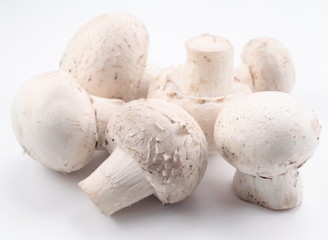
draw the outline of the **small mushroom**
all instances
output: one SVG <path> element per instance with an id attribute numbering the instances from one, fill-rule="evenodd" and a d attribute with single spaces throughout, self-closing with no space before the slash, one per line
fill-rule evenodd
<path id="1" fill-rule="evenodd" d="M 183 108 L 196 119 L 204 132 L 211 152 L 216 150 L 213 135 L 214 123 L 220 111 L 226 103 L 240 96 L 251 92 L 247 85 L 238 80 L 233 78 L 233 48 L 229 41 L 213 35 L 205 34 L 189 39 L 185 44 L 187 55 L 185 66 L 172 67 L 165 70 L 160 73 L 157 79 L 150 84 L 148 98 L 161 98 L 177 104 Z"/>
<path id="2" fill-rule="evenodd" d="M 122 100 L 104 99 L 89 96 L 79 85 L 71 75 L 65 72 L 48 72 L 34 77 L 25 83 L 16 96 L 13 103 L 12 110 L 12 123 L 14 131 L 18 141 L 26 153 L 35 160 L 47 167 L 54 170 L 67 173 L 78 170 L 88 163 L 96 148 L 103 145 L 105 131 L 110 113 L 123 104 Z"/>
<path id="3" fill-rule="evenodd" d="M 244 48 L 242 56 L 242 62 L 235 72 L 236 77 L 248 84 L 251 89 L 255 92 L 262 91 L 274 91 L 291 92 L 295 83 L 295 76 L 293 62 L 287 50 L 279 41 L 269 38 L 257 38 L 248 42 L 248 43 Z"/>
<path id="4" fill-rule="evenodd" d="M 220 155 L 237 169 L 233 182 L 235 191 L 239 198 L 272 209 L 287 209 L 292 208 L 300 204 L 302 200 L 302 186 L 299 168 L 311 157 L 319 142 L 320 127 L 315 114 L 309 107 L 295 97 L 285 93 L 268 91 L 250 94 L 242 99 L 232 102 L 222 110 L 215 124 L 215 139 Z"/>
<path id="5" fill-rule="evenodd" d="M 148 33 L 146 28 L 140 20 L 130 14 L 118 12 L 100 16 L 90 21 L 79 30 L 70 41 L 66 48 L 60 64 L 60 69 L 71 73 L 88 93 L 96 96 L 123 100 L 128 101 L 135 99 L 138 93 L 141 82 L 147 62 L 148 46 Z"/>
<path id="6" fill-rule="evenodd" d="M 106 215 L 110 215 L 117 211 L 153 194 L 164 204 L 171 204 L 184 200 L 192 193 L 204 175 L 207 163 L 207 145 L 204 134 L 198 124 L 189 114 L 179 107 L 161 100 L 140 99 L 128 103 L 114 112 L 109 119 L 107 130 L 108 131 L 107 140 L 110 148 L 115 147 L 115 149 L 108 159 L 101 165 L 87 178 L 78 184 L 81 188 L 101 211 Z"/>

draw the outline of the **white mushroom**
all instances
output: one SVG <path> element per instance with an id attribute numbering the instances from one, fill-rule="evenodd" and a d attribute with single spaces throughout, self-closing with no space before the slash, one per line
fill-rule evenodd
<path id="1" fill-rule="evenodd" d="M 228 41 L 219 37 L 207 34 L 192 38 L 185 43 L 187 57 L 185 65 L 166 69 L 160 73 L 156 81 L 151 82 L 149 89 L 148 97 L 166 99 L 181 106 L 194 117 L 201 127 L 205 134 L 209 147 L 209 151 L 215 151 L 215 145 L 213 135 L 214 123 L 220 111 L 226 103 L 239 96 L 250 93 L 248 86 L 237 79 L 233 79 L 233 47 Z"/>
<path id="2" fill-rule="evenodd" d="M 312 155 L 319 142 L 320 127 L 314 112 L 300 100 L 285 93 L 270 91 L 254 93 L 231 103 L 222 110 L 216 122 L 214 135 L 219 152 L 221 156 L 237 169 L 234 179 L 234 188 L 236 193 L 241 199 L 272 209 L 287 209 L 292 208 L 300 204 L 302 200 L 302 186 L 299 169 Z"/>
<path id="3" fill-rule="evenodd" d="M 41 163 L 45 166 L 51 169 L 62 172 L 72 172 L 80 169 L 88 163 L 97 146 L 103 145 L 105 131 L 110 113 L 123 104 L 122 100 L 103 99 L 95 97 L 90 97 L 79 85 L 72 76 L 65 72 L 49 72 L 37 76 L 26 82 L 15 97 L 12 109 L 12 125 L 17 138 L 24 151 L 35 160 Z"/>
<path id="4" fill-rule="evenodd" d="M 108 122 L 108 134 L 107 139 L 109 148 L 116 147 L 109 158 L 93 173 L 86 179 L 78 184 L 81 188 L 105 215 L 110 215 L 119 210 L 143 199 L 150 195 L 155 194 L 163 204 L 169 204 L 181 201 L 188 197 L 194 190 L 203 176 L 207 165 L 207 146 L 204 134 L 198 124 L 189 114 L 179 107 L 161 100 L 140 99 L 130 102 L 115 111 Z"/>
<path id="5" fill-rule="evenodd" d="M 147 61 L 148 47 L 148 36 L 147 29 L 141 21 L 132 15 L 125 13 L 112 13 L 94 18 L 83 26 L 74 36 L 68 44 L 66 48 L 60 64 L 60 69 L 71 73 L 88 93 L 96 96 L 119 99 L 126 101 L 132 100 L 137 96 Z"/>
<path id="6" fill-rule="evenodd" d="M 274 91 L 291 92 L 294 86 L 295 80 L 294 68 L 292 60 L 287 50 L 279 41 L 269 38 L 257 38 L 248 42 L 248 43 L 244 48 L 242 56 L 242 62 L 235 72 L 236 77 L 248 84 L 253 92 L 262 91 Z"/>

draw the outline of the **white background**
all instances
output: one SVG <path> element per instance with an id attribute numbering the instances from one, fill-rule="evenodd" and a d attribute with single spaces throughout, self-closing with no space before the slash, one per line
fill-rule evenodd
<path id="1" fill-rule="evenodd" d="M 323 1 L 211 1 L 207 0 L 195 1 L 81 1 L 28 1 L 2 0 L 0 4 L 0 130 L 0 239 L 182 239 L 327 239 L 328 231 L 327 219 L 328 211 L 328 147 L 327 143 L 328 67 L 328 8 Z M 139 17 L 148 27 L 151 42 L 149 58 L 162 67 L 184 63 L 184 41 L 193 36 L 203 33 L 211 33 L 229 39 L 234 46 L 237 66 L 242 48 L 249 39 L 262 36 L 274 37 L 287 46 L 295 64 L 297 81 L 293 94 L 303 99 L 316 111 L 322 127 L 321 143 L 312 159 L 302 167 L 304 190 L 303 204 L 295 209 L 286 211 L 271 211 L 239 200 L 234 194 L 231 184 L 234 169 L 216 155 L 210 159 L 208 170 L 202 182 L 192 196 L 184 202 L 171 206 L 163 207 L 156 198 L 150 197 L 110 217 L 103 216 L 77 186 L 78 182 L 90 174 L 107 155 L 99 152 L 91 165 L 79 172 L 67 175 L 56 173 L 46 169 L 22 153 L 11 129 L 10 116 L 10 109 L 13 97 L 22 83 L 36 74 L 52 70 L 56 70 L 65 46 L 75 31 L 88 20 L 98 15 L 113 11 L 127 11 Z"/>

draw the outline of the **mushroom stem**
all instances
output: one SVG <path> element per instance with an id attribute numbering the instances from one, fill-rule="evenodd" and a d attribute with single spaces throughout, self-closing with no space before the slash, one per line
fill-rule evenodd
<path id="1" fill-rule="evenodd" d="M 232 89 L 233 73 L 233 48 L 229 41 L 218 37 L 206 34 L 192 38 L 187 41 L 185 45 L 187 57 L 183 72 L 181 87 L 186 90 L 189 95 L 197 97 L 215 97 L 224 96 L 230 93 Z"/>
<path id="2" fill-rule="evenodd" d="M 105 134 L 107 126 L 108 121 L 112 112 L 124 104 L 124 102 L 120 100 L 116 99 L 112 99 L 99 97 L 95 96 L 90 96 L 95 110 L 95 114 L 97 125 L 98 140 L 97 142 L 96 149 L 99 150 L 105 150 L 104 146 L 105 144 L 105 138 L 106 140 Z"/>
<path id="3" fill-rule="evenodd" d="M 272 177 L 269 178 L 257 177 L 243 173 L 239 171 L 236 171 L 233 184 L 237 196 L 243 200 L 257 204 L 268 208 L 277 210 L 282 209 L 289 209 L 297 206 L 301 203 L 302 199 L 303 192 L 301 178 L 298 169 L 291 169 L 286 174 Z"/>
<path id="4" fill-rule="evenodd" d="M 108 216 L 123 208 L 131 205 L 155 193 L 153 188 L 145 177 L 137 161 L 129 154 L 119 147 L 116 147 L 112 154 L 87 178 L 79 183 L 80 187 L 103 213 Z"/>

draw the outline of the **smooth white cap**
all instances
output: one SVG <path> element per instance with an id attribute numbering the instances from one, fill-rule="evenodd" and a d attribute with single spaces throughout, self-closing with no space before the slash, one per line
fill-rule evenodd
<path id="1" fill-rule="evenodd" d="M 95 113 L 89 96 L 79 85 L 71 75 L 65 72 L 48 72 L 34 77 L 25 83 L 16 96 L 13 103 L 12 110 L 12 124 L 16 137 L 25 152 L 35 160 L 41 163 L 51 169 L 62 172 L 70 172 L 78 170 L 87 164 L 95 150 L 95 146 L 98 138 L 96 124 Z"/>
<path id="2" fill-rule="evenodd" d="M 297 98 L 285 93 L 270 91 L 254 93 L 230 103 L 222 110 L 218 117 L 216 122 L 214 135 L 218 150 L 222 157 L 243 173 L 255 176 L 270 177 L 287 173 L 288 170 L 302 166 L 312 155 L 319 142 L 320 126 L 313 110 Z"/>

